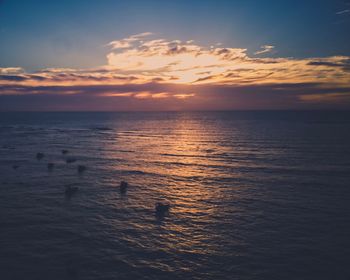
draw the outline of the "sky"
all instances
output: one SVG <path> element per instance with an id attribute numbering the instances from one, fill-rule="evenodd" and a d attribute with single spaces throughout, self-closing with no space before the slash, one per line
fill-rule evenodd
<path id="1" fill-rule="evenodd" d="M 174 110 L 329 109 L 350 109 L 350 1 L 329 0 L 325 1 L 271 1 L 179 0 L 175 1 L 61 0 L 44 1 L 32 0 L 0 0 L 0 111 L 127 111 Z"/>

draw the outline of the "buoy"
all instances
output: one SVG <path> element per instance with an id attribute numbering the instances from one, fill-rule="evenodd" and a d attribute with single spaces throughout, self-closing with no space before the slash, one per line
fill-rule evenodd
<path id="1" fill-rule="evenodd" d="M 66 154 L 70 151 L 66 150 L 62 150 L 62 152 L 61 150 L 62 154 Z"/>

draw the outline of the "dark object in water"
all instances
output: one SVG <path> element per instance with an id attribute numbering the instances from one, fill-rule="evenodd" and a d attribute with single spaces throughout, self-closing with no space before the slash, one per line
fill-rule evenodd
<path id="1" fill-rule="evenodd" d="M 19 166 L 18 165 L 14 165 L 11 167 L 15 170 L 19 168 Z"/>
<path id="2" fill-rule="evenodd" d="M 78 171 L 78 173 L 82 173 L 87 169 L 86 166 L 82 165 L 78 165 L 77 169 Z"/>
<path id="3" fill-rule="evenodd" d="M 170 206 L 170 204 L 166 204 L 158 202 L 158 203 L 155 204 L 155 210 L 157 215 L 163 215 L 169 212 Z"/>
<path id="4" fill-rule="evenodd" d="M 2 148 L 4 149 L 13 150 L 16 148 L 11 146 L 5 145 L 3 145 Z"/>
<path id="5" fill-rule="evenodd" d="M 66 185 L 65 191 L 65 195 L 69 197 L 75 194 L 79 189 L 78 187 L 68 185 L 67 187 Z"/>
<path id="6" fill-rule="evenodd" d="M 67 150 L 63 150 L 62 151 L 61 150 L 62 154 L 66 154 L 70 152 Z"/>
<path id="7" fill-rule="evenodd" d="M 67 158 L 66 161 L 66 163 L 72 163 L 78 161 L 74 158 Z"/>
<path id="8" fill-rule="evenodd" d="M 36 154 L 36 156 L 37 160 L 41 160 L 44 156 L 44 154 L 39 152 L 39 153 Z"/>
<path id="9" fill-rule="evenodd" d="M 54 163 L 48 163 L 47 166 L 48 170 L 50 170 L 51 171 L 54 167 Z"/>
<path id="10" fill-rule="evenodd" d="M 128 187 L 128 183 L 124 181 L 123 180 L 120 184 L 120 192 L 121 194 L 125 194 L 127 190 Z"/>

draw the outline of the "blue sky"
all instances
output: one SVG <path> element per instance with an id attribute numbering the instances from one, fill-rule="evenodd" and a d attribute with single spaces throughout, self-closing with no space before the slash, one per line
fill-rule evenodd
<path id="1" fill-rule="evenodd" d="M 286 57 L 317 57 L 350 54 L 350 13 L 336 14 L 350 8 L 350 2 L 334 0 L 322 1 L 254 1 L 250 0 L 240 1 L 209 0 L 175 1 L 142 1 L 130 0 L 126 1 L 94 0 L 74 1 L 2 0 L 0 6 L 0 67 L 20 66 L 30 70 L 46 67 L 91 67 L 104 64 L 106 51 L 104 46 L 107 42 L 134 34 L 149 31 L 169 39 L 194 40 L 203 45 L 209 45 L 215 42 L 220 42 L 231 47 L 246 48 L 252 53 L 262 45 L 276 45 L 275 56 Z"/>

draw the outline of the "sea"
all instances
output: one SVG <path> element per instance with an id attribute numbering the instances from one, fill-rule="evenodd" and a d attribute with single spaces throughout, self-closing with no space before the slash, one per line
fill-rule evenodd
<path id="1" fill-rule="evenodd" d="M 350 279 L 350 111 L 226 111 L 222 112 L 14 112 L 0 113 L 0 280 L 129 279 L 162 279 L 269 280 Z M 170 204 L 169 210 L 158 214 L 155 209 L 156 203 Z M 119 187 L 122 180 L 128 183 L 127 193 L 122 193 Z M 64 191 L 69 187 L 76 188 L 71 194 Z M 86 171 L 78 172 L 78 165 L 86 167 Z"/>

